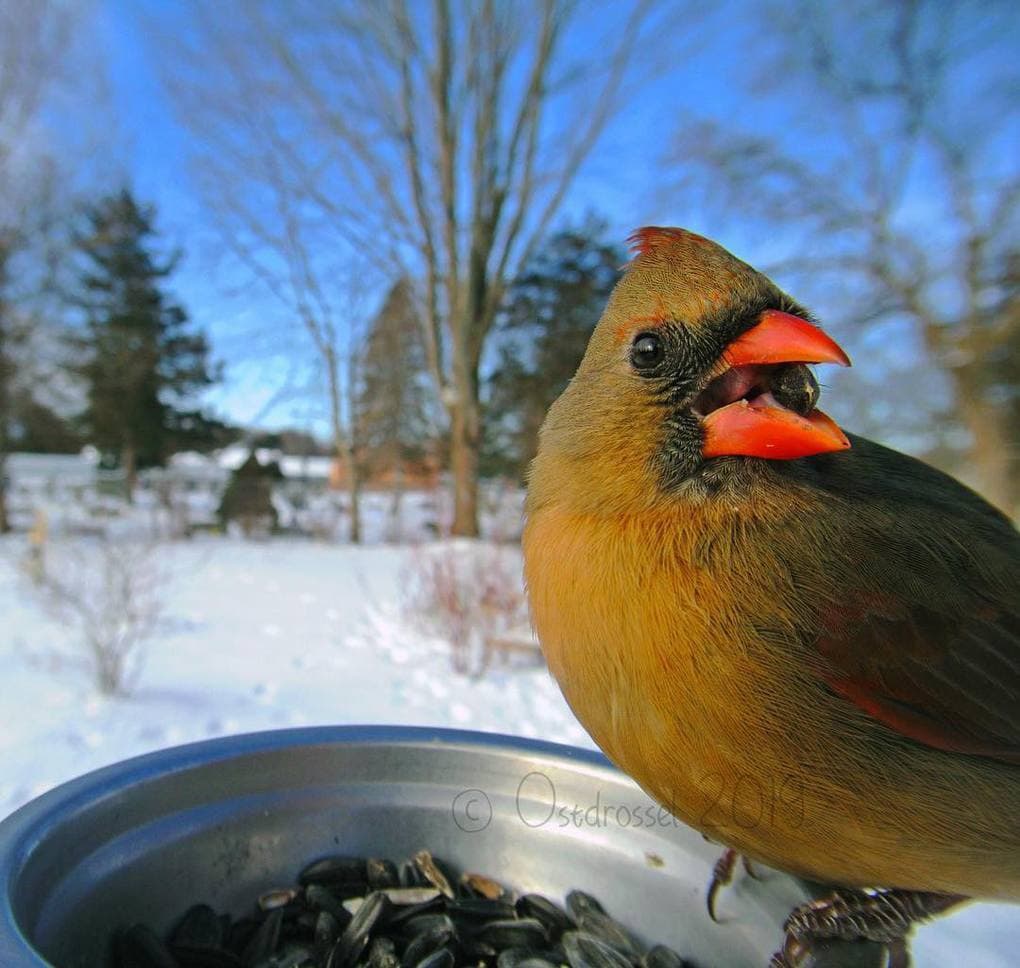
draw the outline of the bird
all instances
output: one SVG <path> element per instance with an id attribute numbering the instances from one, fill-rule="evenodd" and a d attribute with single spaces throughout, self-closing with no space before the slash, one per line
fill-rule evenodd
<path id="1" fill-rule="evenodd" d="M 844 430 L 820 409 L 815 365 L 851 363 L 811 313 L 766 276 L 713 241 L 685 229 L 648 226 L 630 236 L 633 257 L 617 282 L 575 375 L 546 416 L 528 475 L 523 538 L 524 572 L 531 617 L 548 666 L 575 715 L 609 759 L 680 820 L 727 847 L 709 898 L 738 856 L 834 887 L 834 894 L 791 911 L 774 965 L 795 965 L 821 937 L 877 941 L 906 964 L 914 925 L 975 898 L 1020 902 L 1020 535 L 1007 516 L 954 478 L 919 460 Z"/>

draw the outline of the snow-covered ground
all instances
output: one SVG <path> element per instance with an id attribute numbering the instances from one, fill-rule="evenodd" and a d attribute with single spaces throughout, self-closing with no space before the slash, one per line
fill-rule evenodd
<path id="1" fill-rule="evenodd" d="M 498 731 L 591 745 L 544 669 L 493 669 L 478 681 L 451 673 L 449 647 L 408 620 L 398 592 L 420 550 L 396 547 L 351 548 L 300 541 L 247 542 L 211 537 L 170 544 L 160 551 L 168 601 L 158 634 L 150 641 L 136 687 L 127 698 L 104 699 L 91 687 L 75 629 L 48 616 L 15 566 L 24 544 L 16 538 L 0 544 L 0 659 L 5 667 L 0 727 L 0 813 L 6 813 L 62 780 L 120 759 L 162 747 L 225 734 L 298 725 L 337 723 L 407 723 Z"/>
<path id="2" fill-rule="evenodd" d="M 503 732 L 592 746 L 544 668 L 494 669 L 477 680 L 451 673 L 449 645 L 410 621 L 402 602 L 419 548 L 383 546 L 357 548 L 284 539 L 256 543 L 208 536 L 162 545 L 158 553 L 165 585 L 165 610 L 133 693 L 128 698 L 104 699 L 96 693 L 81 662 L 77 630 L 43 610 L 18 566 L 28 546 L 24 535 L 0 540 L 0 661 L 4 670 L 0 698 L 0 817 L 54 785 L 108 763 L 162 747 L 218 735 L 306 724 L 353 723 L 429 724 Z M 917 965 L 987 968 L 1017 964 L 1020 947 L 1020 907 L 981 904 L 919 931 L 914 948 Z"/>

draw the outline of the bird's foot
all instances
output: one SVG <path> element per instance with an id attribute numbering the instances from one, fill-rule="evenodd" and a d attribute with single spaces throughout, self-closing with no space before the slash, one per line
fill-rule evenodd
<path id="1" fill-rule="evenodd" d="M 707 906 L 708 912 L 713 921 L 718 921 L 715 912 L 715 902 L 720 889 L 732 882 L 738 858 L 742 859 L 743 865 L 747 874 L 757 880 L 761 878 L 753 868 L 749 859 L 732 848 L 727 848 L 714 866 L 707 896 Z"/>
<path id="2" fill-rule="evenodd" d="M 770 968 L 799 968 L 811 952 L 814 943 L 831 939 L 850 942 L 869 941 L 886 944 L 889 954 L 888 968 L 910 968 L 908 936 L 914 926 L 940 914 L 969 899 L 961 895 L 899 890 L 842 890 L 834 892 L 830 897 L 813 901 L 795 908 L 784 924 L 786 935 L 783 947 L 770 961 Z"/>

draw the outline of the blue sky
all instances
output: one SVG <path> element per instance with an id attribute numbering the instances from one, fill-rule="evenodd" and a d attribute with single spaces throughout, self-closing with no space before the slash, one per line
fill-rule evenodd
<path id="1" fill-rule="evenodd" d="M 91 113 L 110 129 L 106 152 L 110 178 L 130 182 L 141 199 L 155 204 L 169 246 L 180 246 L 187 254 L 174 280 L 175 290 L 197 324 L 210 334 L 216 356 L 227 364 L 227 382 L 209 395 L 210 404 L 232 420 L 321 428 L 321 394 L 299 392 L 316 379 L 301 337 L 287 338 L 295 324 L 271 299 L 246 284 L 246 276 L 221 258 L 222 248 L 194 184 L 192 138 L 177 121 L 155 64 L 167 62 L 168 38 L 189 30 L 189 6 L 146 0 L 99 0 L 96 10 L 97 56 L 106 66 L 109 99 Z M 670 186 L 671 171 L 663 160 L 684 118 L 713 118 L 747 130 L 802 139 L 805 152 L 828 151 L 824 137 L 811 141 L 810 117 L 798 113 L 811 99 L 787 102 L 772 96 L 749 96 L 749 78 L 768 58 L 759 21 L 767 6 L 747 0 L 734 0 L 713 8 L 697 23 L 696 44 L 684 37 L 685 18 L 677 13 L 668 36 L 648 54 L 647 77 L 630 95 L 625 109 L 606 133 L 561 210 L 559 223 L 581 219 L 588 211 L 604 217 L 620 242 L 636 225 L 680 224 L 713 237 L 752 263 L 767 258 L 783 234 L 779 225 L 773 235 L 752 218 L 719 218 L 715 209 L 700 210 L 691 197 Z M 568 56 L 596 56 L 606 18 L 620 7 L 609 4 L 582 4 L 579 27 L 570 37 Z M 883 343 L 883 354 L 908 358 L 914 349 L 907 338 Z M 300 391 L 269 408 L 282 384 L 297 382 Z M 1008 42 L 992 57 L 1008 56 Z"/>
<path id="2" fill-rule="evenodd" d="M 251 344 L 250 331 L 260 323 L 276 319 L 282 328 L 289 324 L 269 298 L 242 285 L 243 275 L 233 273 L 216 258 L 218 240 L 204 213 L 192 180 L 190 135 L 175 119 L 173 106 L 161 84 L 156 62 L 161 39 L 153 24 L 165 31 L 187 30 L 187 16 L 184 6 L 127 0 L 106 0 L 97 7 L 101 56 L 105 56 L 112 116 L 112 172 L 131 183 L 140 198 L 157 205 L 160 225 L 170 245 L 182 247 L 186 255 L 172 284 L 197 324 L 210 333 L 216 355 L 227 363 L 227 381 L 209 396 L 211 404 L 231 418 L 244 421 L 257 417 L 266 424 L 319 423 L 320 402 L 315 398 L 287 401 L 265 412 L 292 359 L 278 358 Z M 560 224 L 593 212 L 607 219 L 620 242 L 637 225 L 653 222 L 686 224 L 707 231 L 683 205 L 671 204 L 661 184 L 661 159 L 680 111 L 694 106 L 711 114 L 740 115 L 742 98 L 735 82 L 741 61 L 741 18 L 720 23 L 716 17 L 702 32 L 710 41 L 694 56 L 687 50 L 685 63 L 666 84 L 653 78 L 629 102 L 626 110 L 609 130 L 561 210 Z M 570 56 L 581 55 L 600 33 L 598 7 L 591 6 L 595 19 L 581 22 L 571 38 Z"/>

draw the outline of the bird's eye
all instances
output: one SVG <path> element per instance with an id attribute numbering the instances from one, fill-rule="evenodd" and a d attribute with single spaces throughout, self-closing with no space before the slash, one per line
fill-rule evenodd
<path id="1" fill-rule="evenodd" d="M 642 333 L 635 338 L 631 350 L 631 360 L 635 368 L 641 371 L 646 371 L 654 368 L 663 360 L 665 353 L 662 340 L 658 335 L 649 333 Z"/>

